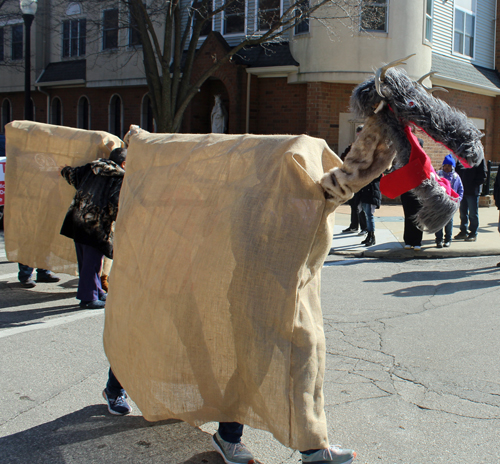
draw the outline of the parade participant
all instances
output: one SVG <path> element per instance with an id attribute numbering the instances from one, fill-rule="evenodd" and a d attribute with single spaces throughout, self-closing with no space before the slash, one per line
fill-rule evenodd
<path id="1" fill-rule="evenodd" d="M 118 211 L 118 200 L 125 170 L 126 156 L 127 150 L 123 148 L 116 148 L 110 154 L 109 159 L 99 159 L 80 167 L 73 168 L 65 165 L 61 170 L 61 174 L 69 184 L 74 186 L 77 191 L 63 223 L 61 230 L 61 234 L 74 240 L 77 256 L 79 272 L 79 281 L 77 295 L 81 307 L 87 309 L 94 309 L 103 308 L 105 304 L 106 294 L 102 289 L 100 277 L 103 256 L 113 259 L 113 227 Z"/>

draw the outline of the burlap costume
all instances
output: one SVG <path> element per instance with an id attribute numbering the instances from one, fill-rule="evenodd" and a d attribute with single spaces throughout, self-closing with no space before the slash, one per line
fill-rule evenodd
<path id="1" fill-rule="evenodd" d="M 73 241 L 60 235 L 60 229 L 69 206 L 75 193 L 74 188 L 66 183 L 59 173 L 59 168 L 64 165 L 79 166 L 102 157 L 108 157 L 111 149 L 123 146 L 123 142 L 117 137 L 105 132 L 84 130 L 27 121 L 14 121 L 6 125 L 6 149 L 7 157 L 6 172 L 5 243 L 8 260 L 31 266 L 74 275 L 77 274 L 76 254 Z"/>
<path id="2" fill-rule="evenodd" d="M 114 373 L 148 420 L 176 418 L 198 425 L 208 421 L 235 421 L 269 431 L 283 444 L 296 449 L 322 448 L 328 446 L 327 429 L 323 404 L 323 385 L 325 346 L 320 299 L 320 272 L 331 243 L 334 202 L 326 201 L 319 181 L 325 172 L 342 163 L 323 141 L 306 136 L 200 135 L 160 135 L 143 132 L 131 137 L 115 232 L 114 261 L 106 310 L 104 345 Z"/>

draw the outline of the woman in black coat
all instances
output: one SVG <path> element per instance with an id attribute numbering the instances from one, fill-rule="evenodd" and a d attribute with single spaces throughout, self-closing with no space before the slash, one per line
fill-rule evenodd
<path id="1" fill-rule="evenodd" d="M 380 189 L 380 183 L 381 175 L 359 191 L 360 205 L 365 214 L 368 234 L 366 238 L 361 243 L 368 247 L 376 244 L 375 237 L 375 227 L 374 210 L 380 208 L 382 197 Z"/>

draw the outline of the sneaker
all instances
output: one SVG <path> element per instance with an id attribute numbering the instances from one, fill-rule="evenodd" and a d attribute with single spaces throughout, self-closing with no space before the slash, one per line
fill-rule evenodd
<path id="1" fill-rule="evenodd" d="M 454 238 L 456 240 L 465 240 L 467 237 L 467 233 L 461 231 L 461 232 L 457 234 Z"/>
<path id="2" fill-rule="evenodd" d="M 61 279 L 51 272 L 49 272 L 49 273 L 41 275 L 37 274 L 37 277 L 36 282 L 41 283 L 52 283 L 59 282 Z"/>
<path id="3" fill-rule="evenodd" d="M 357 232 L 358 229 L 356 228 L 349 227 L 347 228 L 343 230 L 342 229 L 342 233 L 353 233 Z"/>
<path id="4" fill-rule="evenodd" d="M 327 449 L 322 449 L 315 452 L 311 454 L 307 454 L 301 453 L 302 461 L 304 463 L 312 463 L 317 464 L 321 463 L 342 464 L 349 464 L 353 461 L 356 456 L 356 454 L 353 450 L 343 449 L 336 445 L 332 445 Z"/>
<path id="5" fill-rule="evenodd" d="M 436 247 L 439 248 L 443 248 L 443 242 L 436 242 Z"/>
<path id="6" fill-rule="evenodd" d="M 105 388 L 102 393 L 103 397 L 106 401 L 108 406 L 108 410 L 111 414 L 116 415 L 125 415 L 129 414 L 132 410 L 131 406 L 128 403 L 126 399 L 127 397 L 126 393 L 123 394 L 114 398 L 110 397 L 107 393 Z"/>
<path id="7" fill-rule="evenodd" d="M 446 247 L 450 247 L 451 243 L 452 242 L 448 241 L 446 242 L 445 242 L 443 246 Z"/>
<path id="8" fill-rule="evenodd" d="M 421 251 L 421 246 L 414 246 L 414 250 L 417 251 Z"/>
<path id="9" fill-rule="evenodd" d="M 477 236 L 475 235 L 470 234 L 465 238 L 465 242 L 466 241 L 470 242 L 475 241 L 477 240 Z"/>
<path id="10" fill-rule="evenodd" d="M 409 250 L 413 247 L 410 245 L 405 244 L 404 247 L 404 249 Z"/>
<path id="11" fill-rule="evenodd" d="M 37 285 L 36 284 L 31 277 L 26 280 L 22 281 L 20 281 L 21 285 L 25 288 L 33 288 Z"/>
<path id="12" fill-rule="evenodd" d="M 369 232 L 366 230 L 360 230 L 361 231 L 357 234 L 360 235 L 358 236 L 365 235 Z"/>
<path id="13" fill-rule="evenodd" d="M 105 301 L 97 300 L 93 300 L 95 301 L 81 301 L 79 306 L 83 309 L 103 309 L 105 306 Z"/>
<path id="14" fill-rule="evenodd" d="M 103 291 L 103 293 L 99 295 L 99 300 L 104 301 L 104 303 L 107 299 L 107 293 L 104 293 Z"/>
<path id="15" fill-rule="evenodd" d="M 224 460 L 226 464 L 255 464 L 254 458 L 252 454 L 246 447 L 242 442 L 236 443 L 231 443 L 224 440 L 220 437 L 217 431 L 212 438 L 212 443 L 216 451 L 221 455 Z"/>

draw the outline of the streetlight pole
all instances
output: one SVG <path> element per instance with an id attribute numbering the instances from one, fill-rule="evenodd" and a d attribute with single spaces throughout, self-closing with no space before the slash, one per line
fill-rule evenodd
<path id="1" fill-rule="evenodd" d="M 33 120 L 33 106 L 31 102 L 31 27 L 37 8 L 37 0 L 20 0 L 20 7 L 23 14 L 22 16 L 24 21 L 25 29 L 25 120 Z"/>

